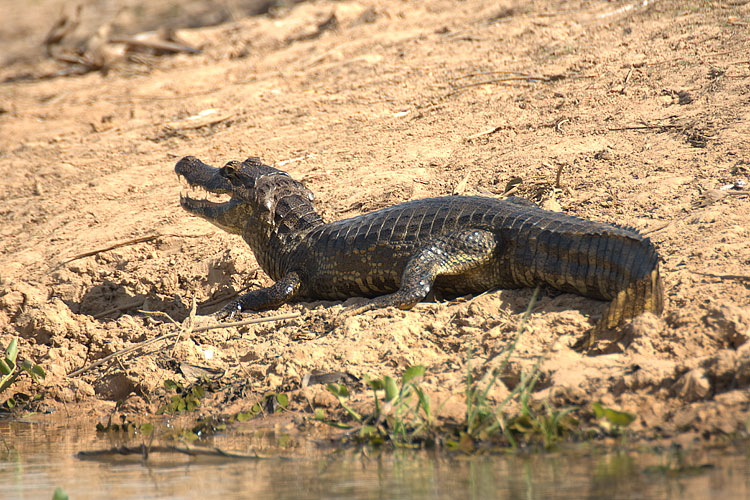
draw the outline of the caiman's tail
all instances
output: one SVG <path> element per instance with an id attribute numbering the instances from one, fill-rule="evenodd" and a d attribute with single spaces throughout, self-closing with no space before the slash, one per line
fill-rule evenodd
<path id="1" fill-rule="evenodd" d="M 664 309 L 664 291 L 658 265 L 642 279 L 631 284 L 618 292 L 607 308 L 603 316 L 597 324 L 580 345 L 583 349 L 588 349 L 595 345 L 603 333 L 614 330 L 621 326 L 626 320 L 631 319 L 645 312 L 649 312 L 659 315 Z"/>

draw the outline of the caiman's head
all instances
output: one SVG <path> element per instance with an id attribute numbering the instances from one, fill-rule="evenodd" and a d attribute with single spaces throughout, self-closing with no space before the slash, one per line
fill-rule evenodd
<path id="1" fill-rule="evenodd" d="M 262 164 L 258 158 L 252 157 L 243 162 L 231 161 L 220 169 L 212 167 L 191 156 L 186 156 L 175 165 L 175 171 L 180 179 L 186 180 L 190 189 L 198 188 L 204 192 L 203 200 L 180 194 L 180 205 L 190 213 L 201 217 L 230 233 L 241 234 L 248 220 L 253 216 L 261 216 L 272 223 L 278 200 L 286 196 L 300 196 L 312 202 L 312 193 L 300 183 L 294 180 L 285 172 L 267 165 Z M 209 195 L 229 196 L 228 201 L 212 201 L 208 199 Z"/>

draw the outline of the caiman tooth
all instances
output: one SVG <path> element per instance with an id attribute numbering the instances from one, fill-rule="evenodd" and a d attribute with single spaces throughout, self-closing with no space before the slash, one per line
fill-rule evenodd
<path id="1" fill-rule="evenodd" d="M 180 186 L 181 191 L 189 191 L 190 187 L 190 184 L 187 179 L 183 176 L 179 174 L 177 174 L 178 179 Z"/>

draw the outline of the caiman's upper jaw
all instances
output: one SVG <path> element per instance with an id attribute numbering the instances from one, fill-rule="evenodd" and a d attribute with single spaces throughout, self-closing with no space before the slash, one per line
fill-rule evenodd
<path id="1" fill-rule="evenodd" d="M 198 187 L 213 194 L 232 194 L 233 190 L 232 186 L 228 179 L 221 175 L 220 170 L 204 163 L 192 156 L 188 156 L 181 159 L 175 166 L 175 171 L 179 178 L 187 181 L 189 187 Z"/>
<path id="2" fill-rule="evenodd" d="M 249 208 L 245 202 L 233 196 L 233 188 L 229 180 L 220 174 L 220 169 L 212 167 L 193 157 L 185 157 L 176 164 L 175 171 L 183 186 L 187 188 L 188 192 L 195 192 L 192 197 L 187 194 L 180 193 L 180 203 L 183 208 L 194 215 L 201 217 L 229 232 L 240 234 L 248 215 L 247 211 Z M 228 201 L 226 195 L 232 196 Z M 216 198 L 210 201 L 209 197 Z"/>

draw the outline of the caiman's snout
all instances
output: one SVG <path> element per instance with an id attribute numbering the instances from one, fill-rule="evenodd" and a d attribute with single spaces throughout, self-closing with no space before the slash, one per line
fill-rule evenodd
<path id="1" fill-rule="evenodd" d="M 184 209 L 192 214 L 203 218 L 223 229 L 232 233 L 241 234 L 246 219 L 249 213 L 250 207 L 245 203 L 234 197 L 228 200 L 208 200 L 209 196 L 216 195 L 220 198 L 226 195 L 233 195 L 233 186 L 220 170 L 204 163 L 193 156 L 186 156 L 177 162 L 175 166 L 175 172 L 182 183 L 187 183 L 187 193 L 180 192 L 180 204 Z"/>
<path id="2" fill-rule="evenodd" d="M 195 157 L 187 156 L 177 162 L 175 166 L 175 171 L 179 178 L 185 179 L 188 183 L 190 187 L 199 187 L 211 193 L 218 194 L 232 194 L 232 184 L 222 175 L 220 170 L 204 163 Z"/>

